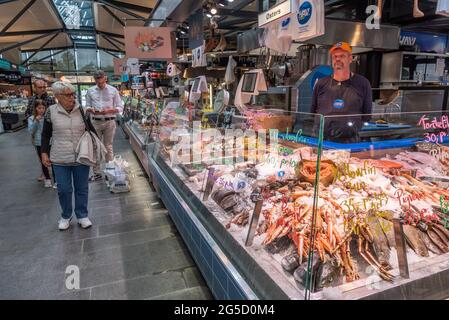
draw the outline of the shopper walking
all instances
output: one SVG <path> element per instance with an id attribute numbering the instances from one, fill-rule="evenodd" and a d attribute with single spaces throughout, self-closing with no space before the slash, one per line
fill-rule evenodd
<path id="1" fill-rule="evenodd" d="M 50 96 L 47 92 L 47 84 L 46 80 L 38 79 L 34 81 L 34 90 L 35 94 L 31 97 L 29 98 L 28 103 L 27 109 L 25 113 L 25 117 L 30 117 L 33 113 L 33 108 L 37 99 L 42 100 L 45 102 L 46 107 L 48 107 L 56 103 L 54 97 Z"/>
<path id="2" fill-rule="evenodd" d="M 86 113 L 91 114 L 92 116 L 93 124 L 100 139 L 107 149 L 106 161 L 111 161 L 113 158 L 113 141 L 116 129 L 116 113 L 123 113 L 123 103 L 117 89 L 112 86 L 107 84 L 107 77 L 103 70 L 97 70 L 94 74 L 96 85 L 92 87 L 87 91 L 86 100 Z M 90 179 L 93 181 L 102 178 L 99 164 L 94 167 L 94 176 Z"/>
<path id="3" fill-rule="evenodd" d="M 76 163 L 76 155 L 75 151 L 79 141 L 86 129 L 82 114 L 80 107 L 76 101 L 74 89 L 70 83 L 58 81 L 52 87 L 58 103 L 49 107 L 45 115 L 42 137 L 42 163 L 48 167 L 53 164 L 54 172 L 57 177 L 57 185 L 59 200 L 62 210 L 62 216 L 59 222 L 59 230 L 67 230 L 70 226 L 70 222 L 72 218 L 72 195 L 75 194 L 75 214 L 79 224 L 83 228 L 90 228 L 92 224 L 88 217 L 88 188 L 89 166 Z M 52 139 L 52 146 L 50 152 L 50 139 Z"/>
<path id="4" fill-rule="evenodd" d="M 30 133 L 32 138 L 32 142 L 37 152 L 41 166 L 42 173 L 45 178 L 44 185 L 47 189 L 52 187 L 52 183 L 49 170 L 46 166 L 42 164 L 41 157 L 41 138 L 44 122 L 44 115 L 47 107 L 44 101 L 40 99 L 34 100 L 33 113 L 28 119 L 28 129 Z"/>

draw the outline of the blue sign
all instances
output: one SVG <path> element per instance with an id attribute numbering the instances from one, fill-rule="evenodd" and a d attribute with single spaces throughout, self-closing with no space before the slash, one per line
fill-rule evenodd
<path id="1" fill-rule="evenodd" d="M 283 171 L 279 171 L 278 174 L 279 177 L 283 177 L 285 174 L 285 172 Z"/>
<path id="2" fill-rule="evenodd" d="M 399 43 L 401 47 L 413 47 L 415 52 L 438 53 L 444 53 L 448 52 L 447 47 L 447 42 L 448 38 L 444 35 L 437 35 L 430 33 L 423 33 L 415 32 L 401 31 L 400 36 Z"/>
<path id="3" fill-rule="evenodd" d="M 11 63 L 9 61 L 2 59 L 0 59 L 0 69 L 10 70 L 11 68 Z"/>
<path id="4" fill-rule="evenodd" d="M 312 6 L 310 2 L 306 1 L 300 7 L 297 13 L 297 18 L 300 25 L 304 25 L 304 24 L 308 23 L 308 22 L 312 16 Z"/>
<path id="5" fill-rule="evenodd" d="M 289 16 L 287 19 L 282 21 L 281 26 L 283 29 L 289 28 L 288 27 L 291 21 L 291 19 Z"/>

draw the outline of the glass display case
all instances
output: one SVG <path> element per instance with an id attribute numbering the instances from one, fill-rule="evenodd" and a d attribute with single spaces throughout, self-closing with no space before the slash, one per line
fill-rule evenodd
<path id="1" fill-rule="evenodd" d="M 124 104 L 124 111 L 122 117 L 122 128 L 129 138 L 130 143 L 134 151 L 141 162 L 148 175 L 150 175 L 148 168 L 148 156 L 147 149 L 151 147 L 155 139 L 159 133 L 159 120 L 164 109 L 169 105 L 173 107 L 173 104 L 179 103 L 177 99 L 172 98 L 158 99 L 146 99 L 142 97 L 135 98 L 130 96 L 126 100 Z"/>
<path id="2" fill-rule="evenodd" d="M 387 124 L 385 114 L 359 115 L 325 117 L 321 115 L 290 112 L 272 109 L 246 115 L 226 128 L 202 128 L 200 119 L 169 112 L 161 122 L 158 138 L 149 154 L 149 169 L 154 177 L 153 182 L 192 255 L 216 298 L 231 299 L 392 299 L 444 298 L 449 297 L 449 225 L 448 221 L 449 185 L 448 166 L 449 118 L 445 112 L 403 113 L 389 114 Z M 367 138 L 362 133 L 371 130 L 385 131 L 383 135 Z"/>
<path id="3" fill-rule="evenodd" d="M 25 112 L 27 108 L 28 100 L 23 98 L 11 98 L 6 100 L 0 100 L 0 112 L 3 125 L 5 130 L 13 130 L 25 126 Z"/>

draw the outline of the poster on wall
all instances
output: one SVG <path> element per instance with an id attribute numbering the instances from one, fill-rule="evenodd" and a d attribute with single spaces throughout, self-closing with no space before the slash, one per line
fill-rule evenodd
<path id="1" fill-rule="evenodd" d="M 200 9 L 193 15 L 189 18 L 189 47 L 190 49 L 194 49 L 202 45 L 203 43 L 204 38 L 203 29 L 203 21 L 204 17 L 203 13 L 203 9 Z"/>
<path id="2" fill-rule="evenodd" d="M 147 59 L 160 60 L 173 59 L 173 54 L 172 41 L 171 28 L 163 27 L 156 28 L 144 27 L 125 27 L 124 30 L 126 55 L 134 58 Z"/>

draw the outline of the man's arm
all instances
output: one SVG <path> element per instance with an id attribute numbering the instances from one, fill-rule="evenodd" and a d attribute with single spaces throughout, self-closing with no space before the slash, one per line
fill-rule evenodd
<path id="1" fill-rule="evenodd" d="M 123 113 L 124 106 L 119 93 L 118 90 L 115 89 L 115 93 L 113 99 L 113 107 L 115 107 L 116 108 L 118 112 L 116 113 Z"/>
<path id="2" fill-rule="evenodd" d="M 27 118 L 31 116 L 33 110 L 32 110 L 34 102 L 34 100 L 32 97 L 28 99 L 28 103 L 27 108 L 25 112 L 25 117 Z"/>

